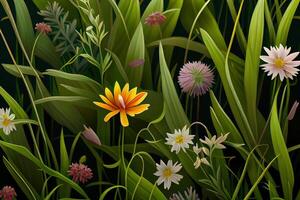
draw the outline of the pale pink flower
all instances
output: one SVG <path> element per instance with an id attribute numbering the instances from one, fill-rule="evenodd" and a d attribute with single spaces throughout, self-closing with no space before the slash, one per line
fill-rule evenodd
<path id="1" fill-rule="evenodd" d="M 93 176 L 92 170 L 87 166 L 83 164 L 75 163 L 71 163 L 73 164 L 69 166 L 69 170 L 68 172 L 69 176 L 71 176 L 73 181 L 79 183 L 77 182 L 85 183 L 89 181 Z"/>
<path id="2" fill-rule="evenodd" d="M 87 127 L 84 125 L 85 130 L 84 130 L 82 134 L 83 134 L 84 138 L 92 143 L 100 146 L 101 144 L 101 142 L 99 138 L 92 128 L 88 127 Z"/>
<path id="3" fill-rule="evenodd" d="M 297 101 L 295 101 L 291 109 L 290 110 L 289 114 L 288 115 L 288 120 L 292 120 L 294 117 L 298 108 L 299 104 L 299 102 Z"/>
<path id="4" fill-rule="evenodd" d="M 212 86 L 214 82 L 214 76 L 212 71 L 209 67 L 209 66 L 199 61 L 200 62 L 190 62 L 185 64 L 181 69 L 179 73 L 178 80 L 179 84 L 182 89 L 182 91 L 188 93 L 193 96 L 200 96 L 206 93 Z"/>
<path id="5" fill-rule="evenodd" d="M 7 200 L 13 200 L 17 195 L 14 188 L 10 186 L 4 186 L 0 191 L 0 199 Z"/>
<path id="6" fill-rule="evenodd" d="M 166 16 L 161 12 L 155 12 L 151 14 L 145 19 L 145 24 L 151 26 L 160 25 L 166 21 Z"/>
<path id="7" fill-rule="evenodd" d="M 46 35 L 50 33 L 51 31 L 52 33 L 52 28 L 50 27 L 51 26 L 43 22 L 40 23 L 37 23 L 35 27 L 36 30 Z"/>
<path id="8" fill-rule="evenodd" d="M 297 76 L 299 69 L 295 67 L 297 67 L 300 65 L 300 61 L 296 60 L 294 60 L 299 54 L 299 52 L 295 52 L 290 54 L 291 48 L 284 47 L 280 43 L 279 47 L 272 47 L 271 45 L 270 49 L 264 47 L 264 49 L 268 55 L 266 56 L 260 56 L 260 58 L 267 63 L 260 66 L 262 66 L 264 71 L 267 72 L 267 75 L 270 76 L 272 75 L 272 80 L 279 75 L 281 82 L 284 78 L 288 78 L 293 79 L 293 76 Z"/>

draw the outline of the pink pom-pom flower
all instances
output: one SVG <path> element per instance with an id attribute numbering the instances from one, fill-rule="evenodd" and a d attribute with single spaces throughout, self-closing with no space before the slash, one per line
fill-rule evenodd
<path id="1" fill-rule="evenodd" d="M 77 183 L 83 183 L 83 184 L 89 181 L 93 176 L 92 170 L 87 166 L 83 164 L 76 163 L 72 163 L 69 167 L 69 171 L 68 172 L 69 176 L 71 176 L 73 181 Z"/>
<path id="2" fill-rule="evenodd" d="M 17 194 L 14 188 L 10 186 L 4 186 L 0 191 L 0 199 L 7 200 L 13 200 L 17 195 Z"/>

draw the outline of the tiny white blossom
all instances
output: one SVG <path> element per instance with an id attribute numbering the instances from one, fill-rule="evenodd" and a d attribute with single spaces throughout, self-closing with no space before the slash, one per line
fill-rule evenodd
<path id="1" fill-rule="evenodd" d="M 189 148 L 189 144 L 193 144 L 193 142 L 192 141 L 195 136 L 196 135 L 190 135 L 189 132 L 189 127 L 188 129 L 185 125 L 183 128 L 184 129 L 175 130 L 175 134 L 167 133 L 168 138 L 167 136 L 166 140 L 167 142 L 165 143 L 172 146 L 171 151 L 171 152 L 176 151 L 176 153 L 180 153 L 179 152 L 181 148 L 184 152 L 186 152 L 185 148 Z"/>
<path id="2" fill-rule="evenodd" d="M 217 138 L 215 134 L 210 140 L 206 135 L 204 140 L 200 139 L 201 142 L 208 145 L 211 149 L 213 146 L 217 149 L 225 149 L 226 147 L 222 144 L 227 138 L 229 134 L 230 133 L 226 133 L 228 134 L 222 135 L 221 136 Z"/>
<path id="3" fill-rule="evenodd" d="M 209 154 L 209 149 L 205 147 L 198 147 L 198 144 L 195 144 L 193 147 L 193 149 L 194 153 L 198 155 L 199 153 L 203 152 L 204 154 L 208 156 Z"/>
<path id="4" fill-rule="evenodd" d="M 201 158 L 197 156 L 196 160 L 194 164 L 195 169 L 197 169 L 203 164 L 210 165 L 206 158 Z"/>
<path id="5" fill-rule="evenodd" d="M 3 129 L 4 134 L 9 135 L 12 131 L 16 130 L 16 128 L 13 122 L 13 121 L 15 118 L 15 114 L 10 114 L 10 108 L 5 108 L 7 109 L 1 108 L 0 111 L 0 129 Z"/>
<path id="6" fill-rule="evenodd" d="M 178 174 L 177 174 L 181 169 L 182 168 L 181 164 L 177 164 L 177 162 L 173 164 L 172 160 L 169 160 L 166 165 L 162 160 L 160 160 L 160 164 L 156 164 L 157 171 L 154 174 L 154 175 L 159 177 L 157 181 L 158 186 L 159 185 L 163 183 L 164 183 L 164 189 L 168 189 L 171 187 L 171 183 L 179 184 L 179 182 L 183 177 L 182 175 Z"/>
<path id="7" fill-rule="evenodd" d="M 297 67 L 300 65 L 300 61 L 296 60 L 294 60 L 299 54 L 299 52 L 291 53 L 290 55 L 291 48 L 284 47 L 280 43 L 280 47 L 270 47 L 270 49 L 264 47 L 264 49 L 268 55 L 266 56 L 260 56 L 260 58 L 267 63 L 260 66 L 262 66 L 264 71 L 267 72 L 267 75 L 270 76 L 272 75 L 272 79 L 279 75 L 281 82 L 284 78 L 288 78 L 293 79 L 293 76 L 297 76 L 299 69 L 295 67 Z"/>

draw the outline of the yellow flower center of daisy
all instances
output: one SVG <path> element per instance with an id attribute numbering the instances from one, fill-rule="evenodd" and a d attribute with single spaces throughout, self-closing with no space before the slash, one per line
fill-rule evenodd
<path id="1" fill-rule="evenodd" d="M 166 168 L 165 170 L 164 168 L 163 175 L 165 178 L 168 178 L 172 176 L 172 170 L 170 168 Z"/>
<path id="2" fill-rule="evenodd" d="M 125 102 L 122 96 L 119 94 L 118 96 L 119 102 L 121 105 L 124 110 L 126 106 L 125 103 Z"/>
<path id="3" fill-rule="evenodd" d="M 2 123 L 3 126 L 6 127 L 10 125 L 11 121 L 8 117 L 4 116 L 4 119 Z"/>
<path id="4" fill-rule="evenodd" d="M 285 63 L 283 59 L 281 58 L 276 58 L 274 64 L 277 68 L 282 68 L 283 67 Z"/>
<path id="5" fill-rule="evenodd" d="M 182 135 L 178 135 L 180 136 L 177 136 L 175 140 L 177 144 L 183 144 L 184 142 L 184 137 Z"/>

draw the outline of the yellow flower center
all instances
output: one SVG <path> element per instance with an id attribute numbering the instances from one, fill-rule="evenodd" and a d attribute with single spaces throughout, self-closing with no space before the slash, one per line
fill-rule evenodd
<path id="1" fill-rule="evenodd" d="M 6 127 L 10 125 L 11 121 L 9 118 L 5 117 L 4 118 L 4 119 L 2 123 L 3 126 Z"/>
<path id="2" fill-rule="evenodd" d="M 181 135 L 180 135 L 176 137 L 176 143 L 179 144 L 183 144 L 184 142 L 184 137 Z"/>
<path id="3" fill-rule="evenodd" d="M 125 102 L 122 96 L 119 94 L 118 96 L 119 102 L 121 105 L 124 110 L 126 106 L 125 103 Z"/>
<path id="4" fill-rule="evenodd" d="M 168 178 L 172 176 L 172 170 L 170 168 L 166 168 L 165 170 L 164 168 L 163 175 L 165 178 Z"/>
<path id="5" fill-rule="evenodd" d="M 283 59 L 281 58 L 276 58 L 274 63 L 277 68 L 282 68 L 283 67 L 285 63 Z"/>

